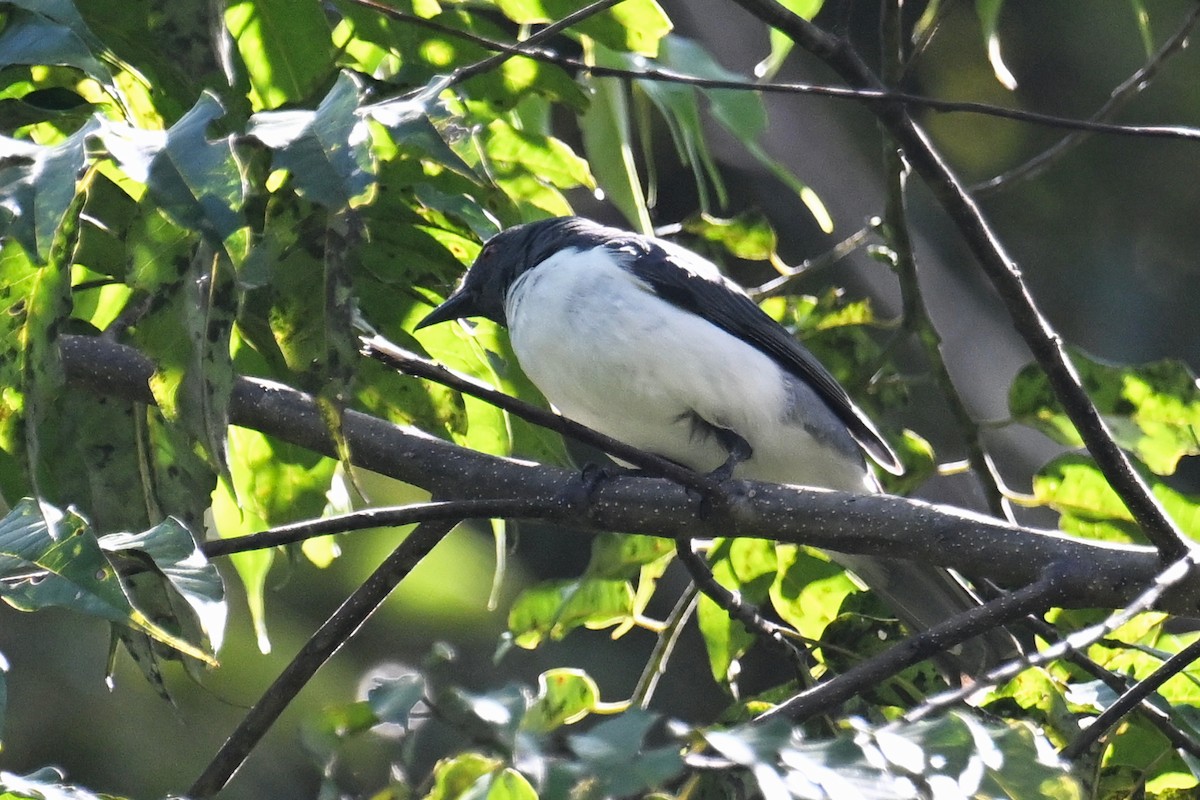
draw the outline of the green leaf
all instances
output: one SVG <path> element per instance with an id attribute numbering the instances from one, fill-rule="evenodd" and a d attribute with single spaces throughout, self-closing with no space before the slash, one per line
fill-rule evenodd
<path id="1" fill-rule="evenodd" d="M 95 52 L 105 50 L 88 28 L 71 3 L 64 0 L 15 0 L 9 4 L 17 7 L 6 11 L 3 29 L 0 33 L 0 68 L 15 64 L 30 65 L 66 65 L 80 70 L 115 92 L 114 77 L 108 68 L 95 57 Z"/>
<path id="2" fill-rule="evenodd" d="M 1200 391 L 1196 376 L 1188 366 L 1181 361 L 1163 360 L 1131 366 L 1107 364 L 1074 350 L 1070 355 L 1091 398 L 1105 419 L 1119 444 L 1137 455 L 1154 472 L 1161 475 L 1172 475 L 1181 456 L 1200 454 Z M 1015 377 L 1009 393 L 1009 408 L 1015 419 L 1044 433 L 1062 444 L 1079 448 L 1083 442 L 1054 395 L 1046 378 L 1036 365 L 1028 365 Z"/>
<path id="3" fill-rule="evenodd" d="M 578 24 L 571 30 L 586 34 L 611 49 L 628 51 L 651 57 L 657 54 L 659 42 L 672 28 L 670 20 L 655 0 L 627 0 Z M 515 22 L 524 25 L 548 23 L 556 21 L 587 4 L 578 0 L 495 0 L 503 13 Z"/>
<path id="4" fill-rule="evenodd" d="M 568 738 L 568 745 L 592 774 L 597 784 L 605 790 L 606 796 L 631 796 L 662 785 L 680 773 L 684 765 L 678 746 L 646 747 L 645 739 L 658 718 L 647 712 L 634 709 L 596 725 L 586 733 L 573 735 Z"/>
<path id="5" fill-rule="evenodd" d="M 152 621 L 131 603 L 125 592 L 121 577 L 105 555 L 86 520 L 71 512 L 63 512 L 30 499 L 24 499 L 0 522 L 0 576 L 6 579 L 0 583 L 0 597 L 19 610 L 32 611 L 54 606 L 63 607 L 133 628 L 172 648 L 209 664 L 215 664 L 211 656 Z"/>
<path id="6" fill-rule="evenodd" d="M 987 51 L 988 60 L 992 67 L 994 75 L 1003 86 L 1011 91 L 1016 89 L 1017 81 L 1004 62 L 998 33 L 999 19 L 1003 0 L 975 0 L 976 11 L 980 21 L 981 28 Z"/>
<path id="7" fill-rule="evenodd" d="M 531 650 L 547 639 L 560 640 L 577 627 L 583 626 L 592 629 L 600 629 L 620 623 L 629 617 L 632 603 L 632 590 L 626 581 L 586 579 L 579 581 L 561 581 L 547 582 L 526 590 L 513 602 L 508 615 L 508 627 L 517 645 Z"/>
<path id="8" fill-rule="evenodd" d="M 858 589 L 843 569 L 814 551 L 796 545 L 777 545 L 778 572 L 770 590 L 770 598 L 775 611 L 802 636 L 811 640 L 820 640 L 827 625 L 836 619 L 844 598 Z"/>
<path id="9" fill-rule="evenodd" d="M 240 52 L 252 86 L 251 99 L 256 109 L 275 108 L 286 103 L 304 100 L 328 74 L 333 62 L 333 50 L 327 18 L 319 5 L 314 3 L 295 3 L 290 0 L 236 0 L 225 9 L 225 22 Z"/>
<path id="10" fill-rule="evenodd" d="M 422 800 L 460 800 L 476 782 L 500 768 L 503 763 L 498 759 L 470 751 L 448 758 L 441 759 L 435 766 L 433 772 L 433 786 Z"/>
<path id="11" fill-rule="evenodd" d="M 777 237 L 768 220 L 759 213 L 747 212 L 736 217 L 724 219 L 703 213 L 690 218 L 683 223 L 684 230 L 709 242 L 717 244 L 734 257 L 747 260 L 770 261 L 777 259 Z"/>
<path id="12" fill-rule="evenodd" d="M 44 147 L 26 142 L 0 137 L 0 149 L 8 154 L 0 163 L 0 237 L 14 236 L 37 262 L 44 264 L 49 257 L 51 244 L 78 191 L 79 179 L 87 163 L 86 140 L 100 128 L 99 122 L 93 119 L 65 140 L 53 146 Z"/>
<path id="13" fill-rule="evenodd" d="M 671 540 L 653 536 L 621 534 L 605 532 L 599 534 L 592 540 L 590 560 L 587 569 L 587 574 L 594 578 L 623 579 L 627 580 L 637 575 L 644 566 L 674 552 L 674 545 Z"/>
<path id="14" fill-rule="evenodd" d="M 1130 0 L 1131 5 L 1142 42 L 1144 51 L 1147 58 L 1153 57 L 1155 49 L 1155 43 L 1148 10 L 1143 0 Z"/>
<path id="15" fill-rule="evenodd" d="M 205 638 L 214 652 L 219 652 L 223 641 L 228 609 L 223 581 L 217 568 L 205 558 L 188 529 L 175 518 L 168 519 L 141 533 L 118 533 L 105 535 L 98 540 L 101 548 L 108 553 L 137 551 L 148 556 L 167 583 L 187 604 L 194 613 Z"/>
<path id="16" fill-rule="evenodd" d="M 1038 501 L 1061 513 L 1060 526 L 1065 531 L 1093 538 L 1114 541 L 1143 541 L 1130 513 L 1090 458 L 1076 455 L 1065 455 L 1051 461 L 1037 472 L 1033 480 L 1033 492 Z M 1153 494 L 1187 535 L 1194 539 L 1200 539 L 1200 496 L 1181 493 L 1151 475 L 1145 475 Z"/>
<path id="17" fill-rule="evenodd" d="M 565 725 L 579 721 L 595 710 L 600 705 L 600 690 L 594 680 L 583 670 L 563 667 L 542 672 L 538 679 L 538 695 L 528 709 L 522 722 L 524 729 L 539 733 L 546 733 Z"/>
<path id="18" fill-rule="evenodd" d="M 769 753 L 754 752 L 755 764 L 780 764 L 785 774 L 787 788 L 795 797 L 862 796 L 910 796 L 913 776 L 924 785 L 946 786 L 953 796 L 1004 798 L 1011 800 L 1082 800 L 1082 790 L 1065 765 L 1054 758 L 1052 747 L 1029 724 L 983 724 L 969 713 L 951 712 L 935 720 L 912 723 L 895 723 L 875 729 L 857 721 L 854 732 L 824 741 L 795 741 L 781 747 L 777 760 L 769 761 Z"/>
<path id="19" fill-rule="evenodd" d="M 699 89 L 708 101 L 712 117 L 731 133 L 752 157 L 795 192 L 808 209 L 822 230 L 827 233 L 832 231 L 833 223 L 826 208 L 814 191 L 803 183 L 779 162 L 766 153 L 757 141 L 767 127 L 766 110 L 760 95 L 744 91 L 729 89 Z M 665 39 L 660 61 L 672 70 L 709 79 L 745 82 L 743 77 L 724 68 L 698 43 L 679 36 L 672 36 Z"/>
<path id="20" fill-rule="evenodd" d="M 375 182 L 376 166 L 370 148 L 364 119 L 357 113 L 361 99 L 360 80 L 344 71 L 315 111 L 289 111 L 261 112 L 252 116 L 246 131 L 271 149 L 273 168 L 287 170 L 298 194 L 335 212 L 365 201 Z"/>
<path id="21" fill-rule="evenodd" d="M 528 780 L 522 774 L 511 768 L 505 768 L 493 776 L 486 794 L 487 800 L 537 800 L 538 794 Z"/>
<path id="22" fill-rule="evenodd" d="M 776 576 L 776 562 L 771 543 L 765 540 L 740 539 L 736 540 L 718 540 L 709 555 L 710 568 L 716 581 L 740 597 L 743 602 L 761 605 L 769 599 L 769 592 Z M 756 640 L 741 623 L 731 618 L 727 612 L 706 596 L 701 596 L 697 610 L 697 620 L 704 639 L 713 676 L 722 685 L 735 682 L 738 670 L 737 662 Z"/>
<path id="23" fill-rule="evenodd" d="M 216 95 L 205 92 L 190 111 L 166 132 L 138 129 L 106 121 L 97 135 L 108 151 L 129 177 L 145 185 L 162 209 L 176 222 L 185 228 L 201 232 L 215 248 L 223 249 L 227 241 L 244 226 L 241 211 L 246 191 L 241 165 L 236 155 L 232 135 L 211 142 L 205 137 L 209 123 L 224 116 L 224 109 Z"/>
<path id="24" fill-rule="evenodd" d="M 629 119 L 628 94 L 623 82 L 615 78 L 599 78 L 588 76 L 582 80 L 592 93 L 592 101 L 587 110 L 579 119 L 584 148 L 597 181 L 607 200 L 619 209 L 631 226 L 640 232 L 648 234 L 653 230 L 646 199 L 633 157 Z M 624 63 L 615 55 L 601 47 L 595 47 L 595 59 L 599 65 L 620 66 Z"/>
<path id="25" fill-rule="evenodd" d="M 770 43 L 770 51 L 767 57 L 757 64 L 754 70 L 755 77 L 766 80 L 773 78 L 783 64 L 794 45 L 793 40 L 777 28 L 772 28 L 769 35 Z M 805 20 L 812 20 L 821 9 L 825 0 L 779 0 L 779 4 Z"/>

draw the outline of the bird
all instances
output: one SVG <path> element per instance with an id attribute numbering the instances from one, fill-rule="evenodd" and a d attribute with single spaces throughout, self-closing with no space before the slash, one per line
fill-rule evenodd
<path id="1" fill-rule="evenodd" d="M 520 367 L 558 413 L 609 436 L 697 471 L 718 476 L 865 493 L 882 491 L 866 457 L 891 474 L 901 474 L 903 465 L 878 429 L 818 359 L 707 259 L 668 240 L 609 227 L 581 216 L 550 218 L 513 226 L 488 239 L 455 290 L 415 325 L 417 329 L 452 320 L 481 317 L 505 327 Z M 877 593 L 908 626 L 921 631 L 980 603 L 955 575 L 937 566 L 901 559 L 831 552 L 830 556 Z M 1002 629 L 972 638 L 937 662 L 944 671 L 974 676 L 1014 655 L 1014 640 Z"/>

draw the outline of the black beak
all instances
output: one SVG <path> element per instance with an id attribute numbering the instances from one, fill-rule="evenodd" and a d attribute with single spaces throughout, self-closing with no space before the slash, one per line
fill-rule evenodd
<path id="1" fill-rule="evenodd" d="M 448 321 L 477 315 L 474 293 L 460 288 L 434 309 L 413 328 L 417 330 L 432 325 Z"/>

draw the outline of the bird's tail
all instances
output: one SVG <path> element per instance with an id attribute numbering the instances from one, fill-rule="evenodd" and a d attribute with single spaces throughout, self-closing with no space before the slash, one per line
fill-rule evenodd
<path id="1" fill-rule="evenodd" d="M 835 560 L 855 574 L 891 608 L 903 622 L 915 630 L 925 630 L 981 603 L 953 574 L 942 568 L 901 559 L 834 553 Z M 953 677 L 978 676 L 999 665 L 1020 656 L 1021 650 L 1015 638 L 1003 628 L 994 628 L 964 642 L 934 660 L 941 669 Z"/>

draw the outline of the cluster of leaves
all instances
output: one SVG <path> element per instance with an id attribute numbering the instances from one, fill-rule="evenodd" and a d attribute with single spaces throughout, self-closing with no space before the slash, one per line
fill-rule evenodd
<path id="1" fill-rule="evenodd" d="M 160 658 L 212 662 L 224 629 L 224 587 L 191 537 L 232 536 L 345 508 L 356 490 L 344 441 L 341 464 L 254 430 L 229 427 L 229 403 L 237 374 L 274 379 L 317 395 L 335 440 L 345 408 L 362 410 L 489 453 L 564 462 L 563 442 L 488 405 L 355 358 L 355 313 L 390 338 L 517 396 L 537 399 L 494 325 L 410 330 L 475 256 L 482 240 L 509 224 L 571 212 L 570 191 L 602 191 L 636 228 L 650 230 L 654 166 L 628 154 L 651 151 L 649 113 L 662 117 L 679 158 L 694 173 L 703 213 L 722 207 L 727 191 L 702 131 L 706 113 L 792 189 L 823 229 L 833 225 L 818 197 L 757 145 L 767 118 L 754 93 L 591 77 L 518 54 L 476 73 L 492 42 L 512 41 L 523 27 L 554 21 L 582 4 L 513 0 L 465 4 L 401 0 L 387 10 L 353 0 L 317 5 L 268 0 L 232 2 L 221 20 L 203 20 L 189 4 L 136 0 L 114 9 L 106 0 L 15 0 L 6 4 L 0 39 L 0 103 L 6 119 L 0 167 L 0 493 L 12 511 L 0 524 L 0 597 L 23 611 L 59 604 L 106 620 L 161 693 Z M 380 685 L 365 700 L 315 721 L 307 740 L 334 790 L 344 741 L 385 724 L 412 728 L 417 701 L 491 746 L 447 756 L 430 775 L 429 796 L 626 794 L 743 780 L 770 797 L 854 796 L 868 784 L 897 797 L 938 787 L 948 795 L 1075 796 L 1061 765 L 1040 755 L 1047 741 L 1021 722 L 986 727 L 964 715 L 921 724 L 886 724 L 942 683 L 931 670 L 916 668 L 882 685 L 855 709 L 871 721 L 843 721 L 835 738 L 814 743 L 785 727 L 686 728 L 600 699 L 588 675 L 560 670 L 543 674 L 537 695 L 517 686 L 474 696 L 418 675 Z M 774 614 L 814 647 L 817 676 L 836 673 L 901 635 L 886 611 L 819 552 L 765 541 L 716 540 L 707 553 L 716 580 Z M 508 611 L 510 643 L 530 649 L 582 628 L 672 632 L 645 612 L 675 555 L 662 539 L 600 535 L 582 577 L 528 587 Z M 1197 452 L 1195 379 L 1174 364 L 1131 370 L 1081 362 L 1080 366 L 1123 443 L 1160 476 Z M 594 65 L 635 69 L 648 62 L 698 77 L 732 79 L 699 45 L 676 36 L 655 0 L 629 0 L 567 31 L 557 43 Z M 810 342 L 848 386 L 863 387 L 872 375 L 894 376 L 872 307 L 831 291 L 819 297 L 772 298 L 763 307 Z M 1129 542 L 1134 526 L 1091 462 L 1072 454 L 1045 466 L 1033 483 L 1036 499 L 1062 512 L 1064 530 Z M 134 346 L 153 360 L 153 406 L 69 389 L 57 345 L 64 334 L 99 335 Z M 1060 745 L 1077 717 L 1094 714 L 1112 699 L 1058 667 L 1028 672 L 989 695 L 992 709 L 1043 725 Z M 1113 785 L 1194 780 L 1191 762 L 1159 757 L 1171 749 L 1139 720 L 1103 756 Z M 681 226 L 698 249 L 781 266 L 773 232 L 761 219 L 698 214 Z M 737 698 L 740 666 L 756 640 L 706 597 L 696 610 L 714 681 Z M 1144 676 L 1184 641 L 1148 615 L 1092 654 L 1112 669 Z M 1074 448 L 1079 441 L 1035 369 L 1013 385 L 1012 414 Z M 265 584 L 276 553 L 267 550 L 233 556 L 265 650 Z M 14 797 L 90 796 L 39 773 L 0 781 Z M 907 491 L 934 471 L 930 445 L 906 435 Z M 1193 520 L 1193 500 L 1156 482 L 1156 490 L 1180 519 Z M 796 687 L 785 685 L 729 711 L 739 721 Z M 905 400 L 901 382 L 884 382 L 867 402 L 888 408 Z M 336 543 L 313 539 L 302 553 L 319 566 L 337 556 Z M 616 718 L 564 737 L 562 727 L 589 715 L 615 713 Z M 791 42 L 774 33 L 764 71 L 778 67 Z M 1162 690 L 1170 700 L 1189 702 L 1194 689 L 1182 678 Z M 227 54 L 205 45 L 211 22 L 230 40 Z M 789 3 L 810 17 L 821 3 Z M 1077 613 L 1059 621 L 1079 626 L 1093 619 Z M 984 34 L 995 36 L 995 13 L 987 12 Z"/>
<path id="2" fill-rule="evenodd" d="M 323 768 L 328 792 L 353 790 L 355 776 L 340 768 L 340 757 L 354 740 L 365 735 L 386 735 L 399 740 L 401 754 L 392 774 L 405 775 L 422 738 L 438 736 L 448 727 L 455 735 L 484 744 L 438 761 L 426 781 L 424 797 L 433 800 L 467 795 L 528 800 L 539 797 L 634 796 L 682 785 L 681 795 L 720 796 L 744 791 L 774 799 L 872 796 L 907 797 L 934 790 L 940 796 L 1081 797 L 1078 788 L 1052 756 L 1040 753 L 1032 727 L 985 724 L 969 715 L 952 713 L 934 721 L 905 726 L 869 724 L 856 718 L 838 736 L 817 741 L 807 739 L 783 720 L 710 729 L 694 728 L 639 709 L 605 707 L 594 682 L 583 670 L 557 669 L 539 675 L 537 692 L 516 684 L 479 694 L 441 685 L 439 663 L 450 655 L 444 650 L 429 659 L 425 670 L 377 680 L 358 703 L 329 708 L 309 726 L 304 741 Z M 619 712 L 615 717 L 573 734 L 563 727 L 590 714 Z M 409 797 L 412 788 L 398 780 L 378 797 Z M 1003 768 L 1015 759 L 1028 767 L 1016 776 Z"/>

